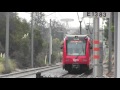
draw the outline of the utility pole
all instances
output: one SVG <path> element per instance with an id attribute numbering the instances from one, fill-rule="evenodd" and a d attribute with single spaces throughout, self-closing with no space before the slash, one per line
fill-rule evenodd
<path id="1" fill-rule="evenodd" d="M 86 25 L 86 30 L 88 35 L 89 35 L 88 32 L 90 25 Z"/>
<path id="2" fill-rule="evenodd" d="M 112 51 L 112 34 L 111 29 L 112 19 L 111 15 L 112 17 L 112 13 L 110 13 L 109 24 L 109 34 L 108 38 L 109 42 L 109 55 L 108 68 L 108 73 L 110 73 L 112 68 L 111 59 L 112 61 L 111 57 L 112 59 L 112 53 L 111 55 Z"/>
<path id="3" fill-rule="evenodd" d="M 80 25 L 80 36 L 82 34 L 81 29 L 81 25 L 82 21 L 79 21 Z"/>
<path id="4" fill-rule="evenodd" d="M 117 12 L 118 16 L 118 20 L 117 24 L 118 22 L 117 29 L 117 40 L 116 38 L 117 44 L 117 78 L 120 78 L 120 39 L 119 41 L 120 37 L 120 12 Z"/>
<path id="5" fill-rule="evenodd" d="M 81 30 L 81 26 L 82 20 L 80 21 L 79 15 L 77 11 L 77 14 L 80 25 L 80 36 L 82 34 Z"/>
<path id="6" fill-rule="evenodd" d="M 51 19 L 50 19 L 49 32 L 49 40 L 50 38 L 49 43 L 49 65 L 51 65 L 51 60 L 52 48 L 52 40 L 51 27 Z"/>
<path id="7" fill-rule="evenodd" d="M 95 17 L 94 20 L 94 33 L 93 46 L 93 65 L 94 63 L 93 72 L 93 76 L 94 78 L 100 76 L 98 74 L 99 64 L 99 60 L 100 56 L 99 55 L 99 49 L 100 51 L 99 46 L 99 18 Z"/>
<path id="8" fill-rule="evenodd" d="M 31 15 L 31 68 L 33 68 L 33 61 L 34 59 L 33 60 L 34 56 L 34 37 L 33 24 L 33 13 L 35 12 L 32 12 Z"/>
<path id="9" fill-rule="evenodd" d="M 120 12 L 114 12 L 114 24 L 115 28 L 114 33 L 114 54 L 115 58 L 114 56 L 115 62 L 115 78 L 120 78 L 120 39 L 119 41 L 120 35 Z"/>
<path id="10" fill-rule="evenodd" d="M 10 72 L 9 65 L 9 12 L 6 12 L 6 44 L 5 57 L 5 68 L 6 72 Z"/>
<path id="11" fill-rule="evenodd" d="M 115 51 L 114 49 L 115 53 L 115 76 L 116 78 L 120 78 L 120 39 L 119 41 L 120 35 L 120 12 L 115 12 L 115 16 L 114 14 L 115 20 L 115 25 L 114 23 L 115 27 L 115 31 L 114 29 L 115 33 L 116 36 L 115 37 L 115 43 L 114 41 L 115 47 L 114 45 Z"/>
<path id="12" fill-rule="evenodd" d="M 117 69 L 117 52 L 118 54 L 117 49 L 118 49 L 117 47 L 118 39 L 117 37 L 118 33 L 117 35 L 118 31 L 118 12 L 114 12 L 114 58 L 115 62 L 114 60 L 115 70 L 114 74 L 115 76 L 113 77 L 117 78 L 117 72 L 118 74 Z"/>

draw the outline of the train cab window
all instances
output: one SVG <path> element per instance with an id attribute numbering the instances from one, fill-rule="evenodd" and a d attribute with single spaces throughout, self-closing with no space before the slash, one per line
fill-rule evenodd
<path id="1" fill-rule="evenodd" d="M 85 55 L 86 47 L 86 42 L 80 41 L 71 41 L 67 42 L 67 54 L 70 55 Z"/>

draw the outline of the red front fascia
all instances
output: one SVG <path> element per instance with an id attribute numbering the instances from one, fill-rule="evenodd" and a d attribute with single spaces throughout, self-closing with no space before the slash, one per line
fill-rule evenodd
<path id="1" fill-rule="evenodd" d="M 90 51 L 89 53 L 90 49 L 88 48 L 90 48 L 89 44 L 89 40 L 87 40 L 86 47 L 86 55 L 82 56 L 78 56 L 77 59 L 78 59 L 75 63 L 74 58 L 75 60 L 76 56 L 73 56 L 67 55 L 66 46 L 66 39 L 64 40 L 63 51 L 63 58 L 62 63 L 65 64 L 71 64 L 76 63 L 81 64 L 85 64 L 89 65 L 90 59 Z"/>
<path id="2" fill-rule="evenodd" d="M 82 64 L 88 64 L 88 58 L 87 60 L 86 56 L 79 56 L 76 60 L 76 61 L 73 60 L 77 57 L 75 56 L 66 56 L 64 59 L 64 64 L 71 64 L 75 63 Z"/>

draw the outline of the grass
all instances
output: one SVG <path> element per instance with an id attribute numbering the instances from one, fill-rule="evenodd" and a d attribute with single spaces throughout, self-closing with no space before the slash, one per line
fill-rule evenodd
<path id="1" fill-rule="evenodd" d="M 4 72 L 5 69 L 3 63 L 0 62 L 0 73 L 1 75 L 3 71 Z"/>
<path id="2" fill-rule="evenodd" d="M 16 64 L 14 60 L 10 59 L 9 59 L 7 63 L 4 58 L 0 57 L 0 74 L 6 74 L 11 72 L 15 70 L 16 68 Z"/>

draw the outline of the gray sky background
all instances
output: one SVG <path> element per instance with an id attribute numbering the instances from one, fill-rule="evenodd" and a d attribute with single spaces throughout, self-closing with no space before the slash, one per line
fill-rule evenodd
<path id="1" fill-rule="evenodd" d="M 80 27 L 79 26 L 79 22 L 78 19 L 77 12 L 55 12 L 57 13 L 53 12 L 44 12 L 46 16 L 46 18 L 45 18 L 48 23 L 50 19 L 53 20 L 54 19 L 61 22 L 62 24 L 63 22 L 61 20 L 61 19 L 70 18 L 75 20 L 71 22 L 69 22 L 69 27 L 76 28 Z M 30 12 L 18 12 L 18 14 L 21 18 L 25 18 L 29 23 L 30 19 L 31 21 Z M 92 19 L 86 18 L 84 18 L 82 22 L 82 27 L 85 27 L 85 24 L 89 23 L 89 19 L 91 24 L 92 22 L 93 24 L 93 19 L 91 18 Z M 84 17 L 83 16 L 83 12 L 78 12 L 80 18 Z M 103 21 L 100 17 L 100 27 L 102 27 L 103 23 L 102 25 Z"/>

